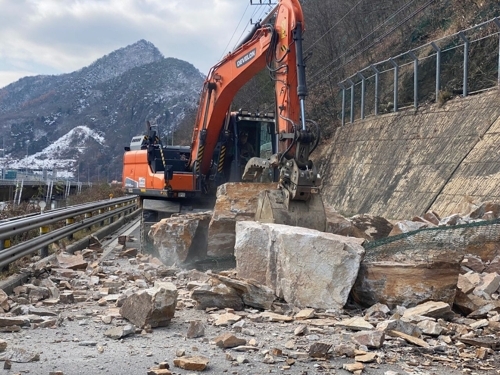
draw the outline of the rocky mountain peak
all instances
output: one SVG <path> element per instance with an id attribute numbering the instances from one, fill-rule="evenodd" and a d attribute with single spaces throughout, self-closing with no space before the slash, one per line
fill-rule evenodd
<path id="1" fill-rule="evenodd" d="M 160 61 L 164 58 L 160 51 L 150 42 L 143 39 L 135 43 L 114 51 L 100 58 L 90 65 L 82 69 L 70 74 L 77 75 L 87 83 L 91 85 L 104 82 L 108 80 L 116 77 L 134 68 L 151 63 Z"/>

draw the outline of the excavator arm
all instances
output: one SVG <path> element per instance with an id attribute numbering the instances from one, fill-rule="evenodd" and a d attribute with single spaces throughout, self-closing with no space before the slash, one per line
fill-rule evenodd
<path id="1" fill-rule="evenodd" d="M 302 46 L 302 34 L 304 30 L 304 19 L 299 0 L 280 0 L 276 7 L 270 12 L 268 17 L 255 26 L 251 34 L 232 52 L 227 55 L 211 69 L 204 83 L 191 146 L 190 168 L 201 176 L 208 175 L 212 160 L 212 156 L 220 133 L 234 97 L 240 88 L 266 67 L 274 81 L 276 101 L 276 134 L 278 149 L 271 162 L 264 162 L 254 159 L 249 161 L 247 169 L 270 164 L 280 170 L 279 186 L 286 191 L 286 199 L 308 201 L 312 195 L 319 192 L 320 179 L 309 157 L 319 140 L 319 131 L 315 123 L 306 121 L 305 116 L 305 100 L 307 92 Z"/>

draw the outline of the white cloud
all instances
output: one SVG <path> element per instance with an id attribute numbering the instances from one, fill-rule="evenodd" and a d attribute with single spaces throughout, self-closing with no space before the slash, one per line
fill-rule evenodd
<path id="1" fill-rule="evenodd" d="M 142 39 L 150 41 L 167 57 L 174 57 L 190 62 L 205 74 L 227 51 L 226 47 L 232 48 L 250 27 L 249 22 L 251 17 L 255 20 L 269 10 L 269 6 L 250 6 L 248 0 L 54 0 L 0 0 L 0 88 L 25 74 L 55 74 L 72 72 L 88 65 L 104 55 Z"/>

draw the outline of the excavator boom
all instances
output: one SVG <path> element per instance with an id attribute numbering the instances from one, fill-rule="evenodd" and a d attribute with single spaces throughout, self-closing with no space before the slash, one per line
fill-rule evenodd
<path id="1" fill-rule="evenodd" d="M 189 199 L 204 193 L 215 194 L 215 187 L 225 182 L 237 181 L 260 178 L 264 169 L 274 168 L 273 178 L 278 189 L 262 191 L 258 206 L 256 220 L 303 226 L 325 231 L 326 220 L 322 201 L 318 191 L 322 180 L 309 156 L 319 143 L 319 126 L 305 117 L 305 99 L 307 95 L 306 77 L 302 43 L 305 26 L 303 12 L 298 0 L 279 0 L 276 6 L 265 19 L 258 23 L 247 37 L 210 70 L 203 86 L 190 147 L 163 146 L 153 130 L 148 124 L 148 135 L 134 138 L 124 157 L 123 185 L 129 193 L 138 194 L 144 199 L 164 200 Z M 274 84 L 275 108 L 271 113 L 250 115 L 244 111 L 231 112 L 231 104 L 238 91 L 249 81 L 266 68 Z M 247 163 L 244 173 L 238 154 L 243 148 L 239 143 L 239 135 L 251 130 L 253 144 L 257 149 L 253 158 L 243 160 Z M 170 212 L 175 205 L 169 203 L 162 208 L 163 212 Z M 148 205 L 155 208 L 159 204 Z"/>

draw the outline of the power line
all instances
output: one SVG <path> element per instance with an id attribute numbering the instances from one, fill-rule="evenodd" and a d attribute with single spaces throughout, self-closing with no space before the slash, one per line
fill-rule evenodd
<path id="1" fill-rule="evenodd" d="M 223 51 L 223 52 L 220 58 L 219 57 L 219 61 L 223 58 L 226 53 L 226 51 L 228 48 L 236 33 L 236 32 L 240 25 L 247 11 L 250 4 L 247 4 L 247 5 L 244 12 L 243 13 L 232 35 Z"/>
<path id="2" fill-rule="evenodd" d="M 356 44 L 350 49 L 340 56 L 335 60 L 326 66 L 313 76 L 312 78 L 316 77 L 319 73 L 323 72 L 326 68 L 330 67 L 334 62 L 338 61 L 341 57 L 345 55 L 367 38 L 372 35 L 385 24 L 395 17 L 398 14 L 413 3 L 416 0 L 411 0 L 404 5 L 398 10 L 394 13 L 381 24 L 378 25 L 372 32 L 368 34 Z M 326 32 L 313 43 L 306 51 L 308 51 L 323 38 L 336 26 L 350 14 L 363 0 L 360 0 L 337 22 Z M 246 101 L 248 103 L 252 100 L 256 98 L 264 89 L 266 89 L 271 82 L 269 82 L 268 85 L 263 86 L 258 92 Z"/>
<path id="3" fill-rule="evenodd" d="M 405 18 L 384 34 L 379 37 L 377 37 L 374 41 L 354 55 L 347 61 L 335 69 L 331 70 L 327 75 L 321 78 L 321 80 L 313 81 L 311 84 L 311 86 L 319 82 L 323 79 L 330 77 L 332 74 L 351 62 L 357 57 L 361 54 L 375 45 L 381 41 L 402 25 L 419 13 L 424 10 L 436 0 L 429 0 L 428 2 L 415 11 Z M 325 67 L 311 77 L 311 79 L 315 78 L 319 74 L 323 72 L 326 68 L 330 66 L 348 53 L 352 48 L 347 51 Z"/>
<path id="4" fill-rule="evenodd" d="M 391 20 L 398 14 L 410 6 L 416 0 L 411 0 L 405 4 L 389 17 L 382 23 L 375 27 L 371 32 L 366 35 L 355 44 L 335 59 L 314 74 L 310 79 L 313 79 L 324 71 L 331 66 L 340 60 L 341 58 L 345 56 L 353 50 L 360 44 L 375 33 L 375 32 L 381 28 Z M 344 66 L 346 64 L 342 64 L 341 66 L 336 69 L 337 70 Z"/>
<path id="5" fill-rule="evenodd" d="M 345 19 L 363 0 L 360 0 L 342 17 L 332 26 L 308 48 L 305 52 L 306 53 L 313 47 L 321 40 L 331 31 Z"/>

